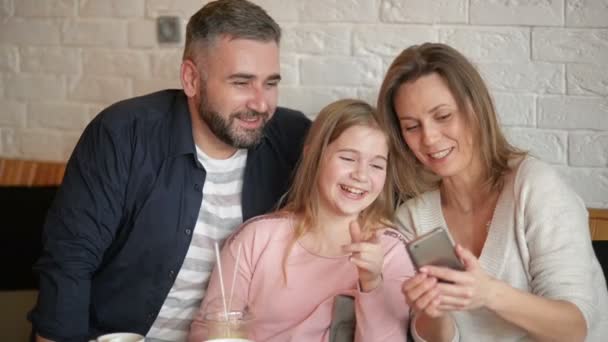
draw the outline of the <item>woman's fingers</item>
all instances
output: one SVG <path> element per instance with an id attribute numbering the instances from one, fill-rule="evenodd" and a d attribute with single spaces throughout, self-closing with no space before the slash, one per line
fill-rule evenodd
<path id="1" fill-rule="evenodd" d="M 442 296 L 460 298 L 467 299 L 471 299 L 474 295 L 472 287 L 460 285 L 461 284 L 439 283 L 438 288 Z"/>
<path id="2" fill-rule="evenodd" d="M 470 298 L 455 297 L 442 295 L 441 293 L 440 298 L 441 296 L 441 301 L 439 305 L 439 306 L 441 310 L 448 310 L 445 308 L 450 308 L 454 310 L 460 310 L 465 308 L 469 305 L 471 301 Z"/>
<path id="3" fill-rule="evenodd" d="M 421 272 L 425 272 L 430 276 L 438 278 L 438 279 L 452 283 L 465 284 L 470 284 L 472 280 L 471 275 L 466 272 L 455 270 L 445 267 L 432 266 L 428 265 L 421 268 Z"/>
<path id="4" fill-rule="evenodd" d="M 436 289 L 435 292 L 429 294 L 429 291 L 433 290 L 437 282 L 436 278 L 430 278 L 423 275 L 421 277 L 413 280 L 416 282 L 412 284 L 404 284 L 403 291 L 406 297 L 406 299 L 410 305 L 414 304 L 420 300 L 423 300 L 420 302 L 422 307 L 426 306 L 430 300 L 434 299 L 438 294 L 438 292 Z M 409 283 L 413 278 L 408 281 Z"/>
<path id="5" fill-rule="evenodd" d="M 436 288 L 432 288 L 424 293 L 413 303 L 415 310 L 420 311 L 425 310 L 431 306 L 437 306 L 440 302 L 439 292 Z"/>

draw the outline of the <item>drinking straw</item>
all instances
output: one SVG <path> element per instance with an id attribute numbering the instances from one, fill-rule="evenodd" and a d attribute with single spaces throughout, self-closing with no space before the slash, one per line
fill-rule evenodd
<path id="1" fill-rule="evenodd" d="M 226 320 L 228 320 L 228 311 L 226 301 L 225 291 L 223 279 L 221 263 L 220 258 L 219 246 L 217 241 L 215 241 L 214 244 L 217 263 L 218 270 L 219 274 L 220 283 L 222 299 L 225 317 Z"/>
<path id="2" fill-rule="evenodd" d="M 239 261 L 241 253 L 242 245 L 243 244 L 239 244 L 237 251 L 237 255 L 234 269 L 233 274 L 231 288 L 229 296 L 228 309 L 232 311 L 232 302 L 234 289 L 236 281 L 237 272 L 239 265 Z"/>

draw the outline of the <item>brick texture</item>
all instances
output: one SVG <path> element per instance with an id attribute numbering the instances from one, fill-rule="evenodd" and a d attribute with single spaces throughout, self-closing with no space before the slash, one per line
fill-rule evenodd
<path id="1" fill-rule="evenodd" d="M 557 167 L 591 207 L 608 207 L 608 0 L 252 0 L 268 11 L 282 26 L 280 105 L 299 109 L 313 117 L 328 103 L 341 98 L 361 98 L 375 105 L 379 86 L 386 70 L 396 55 L 409 45 L 430 41 L 448 43 L 472 60 L 484 78 L 494 99 L 499 119 L 507 137 L 515 144 Z M 122 99 L 167 88 L 181 88 L 179 77 L 185 25 L 190 16 L 210 0 L 0 0 L 0 155 L 27 159 L 66 160 L 85 125 L 106 106 Z M 159 16 L 178 16 L 182 30 L 182 41 L 163 45 L 156 40 L 156 21 Z"/>

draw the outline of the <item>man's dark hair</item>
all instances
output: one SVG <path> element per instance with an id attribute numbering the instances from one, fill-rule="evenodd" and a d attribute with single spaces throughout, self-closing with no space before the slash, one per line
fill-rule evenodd
<path id="1" fill-rule="evenodd" d="M 183 59 L 194 59 L 196 54 L 196 50 L 207 47 L 212 44 L 214 40 L 222 36 L 227 36 L 233 39 L 237 38 L 254 40 L 266 42 L 274 41 L 279 45 L 281 34 L 281 30 L 278 24 L 261 7 L 246 0 L 217 0 L 207 4 L 192 16 L 187 24 L 185 45 Z"/>

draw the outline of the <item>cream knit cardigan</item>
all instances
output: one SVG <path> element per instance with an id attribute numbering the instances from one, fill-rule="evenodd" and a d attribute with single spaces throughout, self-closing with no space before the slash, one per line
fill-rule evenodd
<path id="1" fill-rule="evenodd" d="M 608 341 L 608 292 L 604 276 L 592 248 L 588 223 L 588 213 L 581 199 L 559 176 L 551 166 L 531 157 L 525 157 L 507 179 L 499 198 L 479 260 L 482 267 L 488 274 L 518 289 L 549 298 L 569 301 L 577 306 L 585 318 L 588 330 L 587 341 Z M 453 341 L 525 341 L 532 340 L 525 331 L 509 323 L 487 309 L 478 309 L 469 311 L 453 312 L 457 333 Z M 402 231 L 408 240 L 437 227 L 447 227 L 441 208 L 440 191 L 429 191 L 418 198 L 409 200 L 398 209 L 397 220 Z M 413 329 L 414 340 L 423 341 Z"/>

